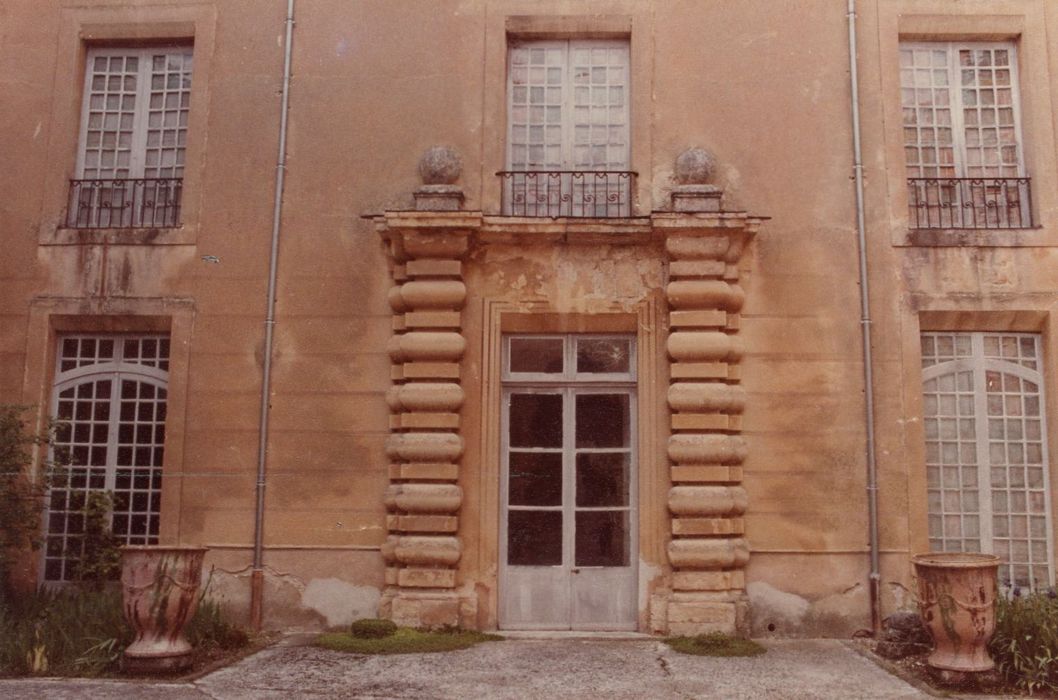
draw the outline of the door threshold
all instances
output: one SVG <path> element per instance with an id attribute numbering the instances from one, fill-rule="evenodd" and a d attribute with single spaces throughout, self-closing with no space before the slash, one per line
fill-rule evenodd
<path id="1" fill-rule="evenodd" d="M 600 640 L 645 641 L 652 640 L 657 638 L 647 633 L 631 631 L 598 631 L 584 630 L 580 631 L 562 630 L 498 630 L 497 633 L 507 639 L 518 640 Z"/>

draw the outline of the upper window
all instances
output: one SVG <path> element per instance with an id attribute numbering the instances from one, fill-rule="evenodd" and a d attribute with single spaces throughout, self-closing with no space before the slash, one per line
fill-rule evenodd
<path id="1" fill-rule="evenodd" d="M 74 228 L 172 227 L 179 225 L 192 71 L 192 48 L 186 46 L 175 48 L 95 48 L 88 50 L 76 178 L 71 183 L 67 225 Z"/>
<path id="2" fill-rule="evenodd" d="M 909 191 L 909 215 L 912 228 L 1020 228 L 1032 226 L 1029 178 L 1025 176 L 1020 125 L 1016 48 L 1012 43 L 902 43 L 900 53 L 904 143 Z"/>
<path id="3" fill-rule="evenodd" d="M 630 156 L 629 131 L 629 46 L 627 41 L 579 40 L 513 42 L 508 50 L 508 107 L 507 170 L 504 174 L 504 211 L 508 214 L 528 216 L 629 216 L 632 174 L 628 172 Z"/>

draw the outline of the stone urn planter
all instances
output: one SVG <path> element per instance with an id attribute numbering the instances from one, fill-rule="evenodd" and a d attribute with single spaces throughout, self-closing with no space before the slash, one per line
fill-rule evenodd
<path id="1" fill-rule="evenodd" d="M 203 560 L 207 548 L 187 546 L 151 546 L 122 546 L 121 577 L 125 618 L 134 630 L 136 637 L 124 652 L 124 667 L 131 672 L 170 672 L 185 669 L 190 665 L 192 648 L 184 635 L 184 629 L 197 607 Z"/>
<path id="2" fill-rule="evenodd" d="M 972 553 L 936 552 L 912 557 L 918 580 L 918 593 L 920 613 L 934 640 L 935 648 L 927 660 L 930 666 L 943 672 L 978 673 L 993 670 L 994 664 L 986 648 L 996 628 L 997 570 L 1000 560 L 996 555 Z"/>

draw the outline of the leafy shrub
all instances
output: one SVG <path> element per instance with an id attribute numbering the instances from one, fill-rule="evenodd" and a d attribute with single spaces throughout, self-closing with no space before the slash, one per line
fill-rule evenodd
<path id="1" fill-rule="evenodd" d="M 354 621 L 350 627 L 350 634 L 354 637 L 361 639 L 378 639 L 392 636 L 397 630 L 397 626 L 393 621 L 384 619 L 365 618 Z"/>
<path id="2" fill-rule="evenodd" d="M 47 439 L 35 436 L 28 432 L 22 418 L 25 407 L 6 405 L 0 405 L 0 604 L 11 595 L 8 585 L 12 565 L 21 552 L 40 547 L 40 522 L 45 491 L 45 478 L 31 478 L 28 468 L 31 463 L 31 451 L 34 446 L 45 443 Z"/>
<path id="3" fill-rule="evenodd" d="M 107 581 L 114 581 L 119 578 L 121 567 L 121 556 L 119 540 L 112 534 L 110 513 L 112 505 L 112 497 L 109 491 L 88 491 L 84 510 L 83 549 L 79 558 L 73 563 L 73 579 L 99 591 Z"/>
<path id="4" fill-rule="evenodd" d="M 1053 589 L 1046 593 L 1036 593 L 1023 596 L 1015 589 L 1012 598 L 1000 596 L 997 607 L 996 631 L 989 645 L 989 649 L 998 670 L 1007 682 L 1029 693 L 1045 689 L 1053 692 L 1058 691 L 1058 596 Z"/>

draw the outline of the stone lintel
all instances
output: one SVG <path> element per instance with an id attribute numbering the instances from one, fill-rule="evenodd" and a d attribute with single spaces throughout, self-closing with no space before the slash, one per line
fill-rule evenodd
<path id="1" fill-rule="evenodd" d="M 439 259 L 419 259 L 417 260 L 409 260 L 404 266 L 408 277 L 418 278 L 429 277 L 462 277 L 462 264 L 461 260 Z"/>
<path id="2" fill-rule="evenodd" d="M 408 429 L 452 429 L 457 430 L 460 426 L 459 413 L 412 412 L 390 416 L 390 426 L 391 430 Z"/>
<path id="3" fill-rule="evenodd" d="M 738 366 L 724 362 L 673 362 L 670 366 L 670 375 L 672 379 L 714 379 L 724 381 L 731 380 L 733 372 L 737 376 Z"/>
<path id="4" fill-rule="evenodd" d="M 391 480 L 453 481 L 457 480 L 459 473 L 459 465 L 452 463 L 413 462 L 409 463 L 393 464 L 389 465 L 389 476 Z"/>
<path id="5" fill-rule="evenodd" d="M 677 572 L 673 575 L 673 589 L 679 591 L 741 591 L 745 586 L 745 576 L 742 570 L 735 571 Z"/>
<path id="6" fill-rule="evenodd" d="M 729 465 L 675 465 L 670 468 L 671 480 L 676 483 L 684 482 L 693 483 L 716 483 L 721 484 L 740 483 L 743 478 L 742 467 Z"/>
<path id="7" fill-rule="evenodd" d="M 406 567 L 398 570 L 398 586 L 412 588 L 454 588 L 456 571 L 452 569 L 433 569 Z"/>
<path id="8" fill-rule="evenodd" d="M 720 413 L 673 413 L 671 417 L 671 430 L 676 431 L 686 430 L 691 431 L 718 431 L 725 432 L 738 430 L 741 424 L 741 420 L 733 420 L 741 417 Z"/>
<path id="9" fill-rule="evenodd" d="M 394 365 L 393 369 L 397 371 L 394 375 L 394 379 L 400 380 L 417 379 L 460 379 L 460 365 L 456 362 L 406 362 L 400 365 Z"/>
<path id="10" fill-rule="evenodd" d="M 410 311 L 404 314 L 404 326 L 408 329 L 418 328 L 433 329 L 460 329 L 462 324 L 460 311 Z"/>
<path id="11" fill-rule="evenodd" d="M 395 517 L 395 522 L 389 520 L 395 516 L 386 516 L 390 531 L 395 531 L 421 533 L 441 532 L 448 533 L 458 532 L 458 517 L 443 515 L 400 515 Z"/>
<path id="12" fill-rule="evenodd" d="M 718 309 L 709 309 L 707 310 L 675 310 L 670 312 L 670 326 L 676 328 L 728 328 L 728 312 Z"/>
<path id="13" fill-rule="evenodd" d="M 669 262 L 669 273 L 671 278 L 707 278 L 712 277 L 719 278 L 724 277 L 728 265 L 722 260 L 677 260 Z"/>
<path id="14" fill-rule="evenodd" d="M 740 535 L 744 534 L 744 520 L 740 517 L 717 517 L 709 518 L 677 517 L 672 520 L 672 534 L 676 536 L 707 536 Z"/>

